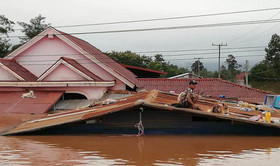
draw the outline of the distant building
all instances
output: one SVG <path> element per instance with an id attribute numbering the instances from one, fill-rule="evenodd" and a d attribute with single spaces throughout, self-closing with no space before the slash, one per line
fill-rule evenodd
<path id="1" fill-rule="evenodd" d="M 236 75 L 236 80 L 239 82 L 244 82 L 245 76 L 245 72 L 243 72 L 241 73 Z M 248 72 L 248 75 L 250 75 L 250 72 Z"/>
<path id="2" fill-rule="evenodd" d="M 165 75 L 168 73 L 161 71 L 153 70 L 139 67 L 135 66 L 131 66 L 122 64 L 122 66 L 129 70 L 137 76 L 137 78 L 158 78 L 162 75 L 160 74 Z"/>

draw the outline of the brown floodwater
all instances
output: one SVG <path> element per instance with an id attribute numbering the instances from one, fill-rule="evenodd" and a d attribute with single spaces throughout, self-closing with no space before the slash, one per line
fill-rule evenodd
<path id="1" fill-rule="evenodd" d="M 206 136 L 178 135 L 153 135 L 139 137 L 132 135 L 102 135 L 68 136 L 59 136 L 0 136 L 0 165 L 16 165 L 20 166 L 24 165 L 188 165 L 192 166 L 201 165 L 261 165 L 279 165 L 280 149 L 280 137 L 233 136 Z"/>

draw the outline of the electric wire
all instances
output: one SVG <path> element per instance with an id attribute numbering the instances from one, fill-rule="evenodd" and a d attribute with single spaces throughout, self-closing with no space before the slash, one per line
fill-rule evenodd
<path id="1" fill-rule="evenodd" d="M 139 29 L 124 29 L 116 30 L 98 31 L 80 32 L 65 33 L 53 34 L 56 35 L 80 35 L 99 34 L 120 33 L 135 32 L 137 32 L 154 31 L 171 30 L 186 29 L 201 28 L 218 27 L 231 26 L 246 25 L 266 23 L 276 23 L 280 22 L 280 19 L 271 19 L 269 20 L 257 20 L 249 21 L 231 22 L 216 23 L 208 24 L 189 25 L 183 26 L 164 27 L 145 28 Z M 10 36 L 6 37 L 2 37 L 5 38 L 13 38 L 26 37 L 24 36 Z M 44 35 L 36 35 L 39 36 L 46 36 Z"/>
<path id="2" fill-rule="evenodd" d="M 54 26 L 54 28 L 63 28 L 76 27 L 95 26 L 103 25 L 122 24 L 131 23 L 148 22 L 157 21 L 172 20 L 183 19 L 192 18 L 205 17 L 216 16 L 225 15 L 240 14 L 244 13 L 261 12 L 266 11 L 279 10 L 280 8 L 280 7 L 277 7 L 273 8 L 269 8 L 257 9 L 249 10 L 235 11 L 227 12 L 215 13 L 203 14 L 195 15 L 183 16 L 171 17 L 159 18 L 145 19 L 133 20 L 123 21 L 105 22 L 95 23 L 85 24 L 67 25 Z M 14 29 L 17 30 L 22 30 L 20 29 Z"/>

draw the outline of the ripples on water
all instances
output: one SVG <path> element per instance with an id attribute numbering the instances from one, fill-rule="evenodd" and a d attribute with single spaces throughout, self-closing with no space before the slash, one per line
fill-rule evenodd
<path id="1" fill-rule="evenodd" d="M 280 137 L 270 137 L 212 136 L 169 136 L 160 135 L 156 136 L 145 136 L 141 137 L 131 136 L 26 136 L 6 137 L 0 136 L 0 165 L 24 166 L 29 165 L 121 165 L 203 165 L 256 165 L 279 165 L 278 161 L 280 156 Z"/>

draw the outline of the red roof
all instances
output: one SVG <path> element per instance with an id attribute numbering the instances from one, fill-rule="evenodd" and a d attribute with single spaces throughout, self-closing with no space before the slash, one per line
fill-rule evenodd
<path id="1" fill-rule="evenodd" d="M 161 74 L 168 74 L 166 72 L 162 71 L 160 71 L 149 69 L 144 68 L 135 66 L 131 66 L 123 64 L 121 64 L 123 67 L 128 68 L 140 70 L 151 72 Z"/>
<path id="2" fill-rule="evenodd" d="M 37 98 L 24 98 L 20 97 L 25 93 L 29 93 L 25 91 L 20 91 L 12 92 L 8 91 L 10 92 L 0 92 L 0 113 L 28 113 L 28 114 L 32 113 L 37 114 L 41 114 L 46 112 L 57 102 L 64 92 L 62 91 L 35 91 L 33 95 Z"/>
<path id="3" fill-rule="evenodd" d="M 98 49 L 93 46 L 87 42 L 85 41 L 68 34 L 58 30 L 56 30 L 62 34 L 74 43 L 94 57 L 107 66 L 112 69 L 123 77 L 125 78 L 134 84 L 138 87 L 142 87 L 142 84 L 135 78 L 136 76 L 131 72 L 127 69 L 122 66 L 118 63 L 103 53 Z"/>
<path id="4" fill-rule="evenodd" d="M 88 76 L 93 79 L 97 81 L 101 81 L 102 79 L 91 72 L 87 69 L 81 65 L 76 61 L 74 59 L 63 57 L 60 58 L 63 60 L 74 67 Z"/>
<path id="5" fill-rule="evenodd" d="M 33 82 L 31 81 L 36 81 L 37 79 L 37 77 L 25 68 L 19 64 L 14 60 L 2 59 L 0 59 L 0 63 L 1 63 L 8 68 L 17 74 L 25 80 L 23 81 Z"/>
<path id="6" fill-rule="evenodd" d="M 197 92 L 202 91 L 204 96 L 205 95 L 209 95 L 215 97 L 219 97 L 219 95 L 225 95 L 227 98 L 236 97 L 242 100 L 263 102 L 266 95 L 267 94 L 272 94 L 274 93 L 267 92 L 262 90 L 251 88 L 230 82 L 224 80 L 218 79 L 210 79 L 204 78 L 202 79 L 194 79 L 194 80 L 198 82 L 197 87 L 195 91 Z M 151 90 L 155 89 L 167 92 L 174 91 L 176 92 L 174 93 L 179 93 L 183 91 L 187 88 L 188 88 L 188 82 L 193 79 L 163 79 L 164 78 L 157 79 L 159 78 L 150 79 L 140 78 L 142 79 L 137 79 L 144 84 L 144 88 L 148 90 Z"/>

